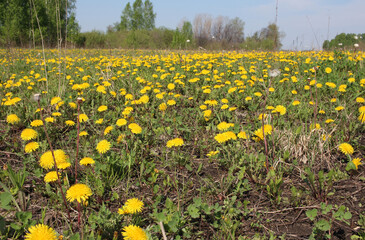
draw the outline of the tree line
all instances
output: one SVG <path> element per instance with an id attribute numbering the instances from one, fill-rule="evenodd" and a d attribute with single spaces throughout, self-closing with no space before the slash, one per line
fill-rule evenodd
<path id="1" fill-rule="evenodd" d="M 203 14 L 196 15 L 192 22 L 184 20 L 174 29 L 169 29 L 164 27 L 156 28 L 155 23 L 156 14 L 153 9 L 153 3 L 149 0 L 136 0 L 132 3 L 128 2 L 121 13 L 120 21 L 109 26 L 106 32 L 98 31 L 93 31 L 81 33 L 75 14 L 75 0 L 0 0 L 0 45 L 6 46 L 37 47 L 43 43 L 46 47 L 67 46 L 93 48 L 123 48 L 176 49 L 193 49 L 197 48 L 210 49 L 245 49 L 278 50 L 282 46 L 281 41 L 285 34 L 279 32 L 278 26 L 272 23 L 250 36 L 245 37 L 244 32 L 245 23 L 239 17 L 231 18 L 223 16 L 212 17 L 211 15 Z"/>
<path id="2" fill-rule="evenodd" d="M 75 12 L 75 4 L 76 0 L 0 0 L 0 44 L 3 46 L 10 46 L 33 47 L 41 45 L 42 38 L 45 46 L 53 47 L 62 44 L 66 44 L 67 41 L 72 42 L 76 42 L 80 32 L 80 28 L 77 22 Z"/>

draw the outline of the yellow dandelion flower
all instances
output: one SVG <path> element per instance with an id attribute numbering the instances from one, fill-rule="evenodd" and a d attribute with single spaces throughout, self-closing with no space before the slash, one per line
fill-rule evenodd
<path id="1" fill-rule="evenodd" d="M 353 155 L 354 150 L 352 146 L 350 144 L 346 143 L 341 143 L 343 144 L 340 144 L 338 148 L 342 153 L 351 155 L 352 153 Z"/>
<path id="2" fill-rule="evenodd" d="M 125 227 L 124 226 L 122 234 L 125 240 L 147 240 L 147 236 L 143 229 L 137 226 L 133 225 L 130 225 Z"/>
<path id="3" fill-rule="evenodd" d="M 43 121 L 41 120 L 34 120 L 29 124 L 33 127 L 43 126 Z"/>
<path id="4" fill-rule="evenodd" d="M 53 123 L 54 122 L 54 118 L 52 117 L 47 117 L 46 119 L 45 117 L 45 122 Z"/>
<path id="5" fill-rule="evenodd" d="M 144 204 L 143 202 L 136 198 L 132 198 L 127 200 L 123 207 L 118 209 L 118 213 L 121 214 L 133 214 L 141 212 L 143 208 Z"/>
<path id="6" fill-rule="evenodd" d="M 120 134 L 117 139 L 117 143 L 120 143 L 122 141 L 124 141 L 122 140 L 126 137 L 125 136 L 124 134 Z"/>
<path id="7" fill-rule="evenodd" d="M 280 115 L 284 115 L 286 113 L 286 109 L 285 107 L 281 105 L 277 105 L 273 111 L 271 112 L 274 113 L 279 113 Z"/>
<path id="8" fill-rule="evenodd" d="M 175 89 L 175 84 L 171 83 L 169 83 L 167 87 L 170 91 L 171 90 Z"/>
<path id="9" fill-rule="evenodd" d="M 332 119 L 328 119 L 324 122 L 327 123 L 331 123 L 335 121 Z"/>
<path id="10" fill-rule="evenodd" d="M 352 161 L 356 168 L 357 171 L 358 167 L 358 166 L 362 164 L 361 161 L 361 159 L 359 158 L 354 158 Z"/>
<path id="11" fill-rule="evenodd" d="M 54 167 L 54 160 L 51 151 L 46 151 L 40 158 L 39 163 L 41 167 L 47 170 L 48 169 L 50 169 Z M 63 150 L 57 149 L 58 150 L 54 150 L 54 155 L 56 162 L 57 166 L 60 167 L 58 166 L 62 163 L 67 163 L 69 157 L 66 154 Z"/>
<path id="12" fill-rule="evenodd" d="M 97 120 L 94 122 L 97 124 L 102 124 L 103 122 L 103 118 L 101 118 Z"/>
<path id="13" fill-rule="evenodd" d="M 136 123 L 132 123 L 128 125 L 128 128 L 132 130 L 130 131 L 135 134 L 140 134 L 142 132 L 142 128 L 137 124 Z"/>
<path id="14" fill-rule="evenodd" d="M 230 131 L 226 132 L 220 134 L 217 134 L 214 138 L 218 143 L 222 143 L 226 142 L 230 140 L 236 140 L 237 138 L 236 134 L 234 132 Z"/>
<path id="15" fill-rule="evenodd" d="M 75 122 L 71 120 L 67 120 L 66 122 L 65 120 L 65 124 L 68 126 L 74 126 L 75 124 Z"/>
<path id="16" fill-rule="evenodd" d="M 208 157 L 212 157 L 218 154 L 219 153 L 218 149 L 217 151 L 211 151 L 207 154 L 205 155 Z"/>
<path id="17" fill-rule="evenodd" d="M 62 101 L 63 100 L 59 97 L 53 97 L 51 100 L 51 105 L 53 105 L 57 104 L 57 103 Z"/>
<path id="18" fill-rule="evenodd" d="M 330 67 L 326 67 L 325 70 L 326 73 L 328 74 L 332 72 L 332 69 Z"/>
<path id="19" fill-rule="evenodd" d="M 365 101 L 365 99 L 361 97 L 357 97 L 356 100 L 357 103 L 364 103 Z"/>
<path id="20" fill-rule="evenodd" d="M 262 128 L 263 127 L 261 127 L 254 132 L 255 137 L 256 136 L 254 139 L 255 141 L 259 141 L 264 139 L 264 136 L 263 136 L 265 133 L 265 136 L 273 134 L 272 133 L 273 129 L 271 125 L 264 125 L 264 134 Z"/>
<path id="21" fill-rule="evenodd" d="M 15 114 L 11 114 L 7 116 L 7 120 L 8 124 L 15 124 L 19 122 L 20 120 L 20 118 Z"/>
<path id="22" fill-rule="evenodd" d="M 167 103 L 167 105 L 171 106 L 176 104 L 176 101 L 174 100 L 168 100 Z"/>
<path id="23" fill-rule="evenodd" d="M 26 153 L 30 153 L 33 152 L 39 148 L 39 146 L 38 142 L 31 142 L 27 144 L 26 143 L 25 149 L 24 149 Z"/>
<path id="24" fill-rule="evenodd" d="M 87 166 L 87 165 L 91 165 L 95 164 L 95 162 L 92 158 L 88 157 L 84 157 L 86 158 L 82 158 L 80 161 L 80 165 Z"/>
<path id="25" fill-rule="evenodd" d="M 99 112 L 103 112 L 107 110 L 109 108 L 107 106 L 103 105 L 101 106 L 97 109 Z"/>
<path id="26" fill-rule="evenodd" d="M 35 130 L 28 128 L 26 129 L 24 129 L 21 134 L 22 141 L 23 140 L 25 141 L 35 139 L 38 135 L 38 134 Z"/>
<path id="27" fill-rule="evenodd" d="M 106 127 L 104 131 L 104 135 L 106 135 L 112 131 L 113 130 L 113 126 L 110 126 Z"/>
<path id="28" fill-rule="evenodd" d="M 293 101 L 292 105 L 295 106 L 299 105 L 300 103 L 300 101 L 296 100 L 294 101 Z"/>
<path id="29" fill-rule="evenodd" d="M 57 237 L 56 231 L 52 228 L 46 225 L 42 224 L 38 224 L 34 226 L 32 226 L 27 230 L 30 232 L 25 235 L 25 240 L 55 240 L 59 239 Z"/>
<path id="30" fill-rule="evenodd" d="M 57 181 L 60 176 L 60 173 L 57 174 L 57 171 L 53 171 L 49 172 L 45 175 L 44 180 L 47 184 L 48 183 L 52 182 Z"/>
<path id="31" fill-rule="evenodd" d="M 336 111 L 340 111 L 344 109 L 344 107 L 343 106 L 339 106 L 335 108 Z"/>
<path id="32" fill-rule="evenodd" d="M 161 103 L 158 107 L 160 111 L 164 112 L 165 111 L 167 110 L 167 106 L 166 103 Z"/>
<path id="33" fill-rule="evenodd" d="M 117 126 L 119 127 L 123 126 L 127 124 L 127 120 L 123 118 L 122 119 L 118 119 L 116 123 Z"/>
<path id="34" fill-rule="evenodd" d="M 364 123 L 365 121 L 365 113 L 360 113 L 359 118 L 358 116 L 358 120 L 362 123 Z"/>
<path id="35" fill-rule="evenodd" d="M 88 134 L 88 132 L 86 131 L 81 131 L 79 134 L 79 136 L 87 136 Z"/>
<path id="36" fill-rule="evenodd" d="M 231 127 L 234 127 L 234 124 L 232 123 L 228 123 L 224 121 L 224 122 L 219 123 L 217 126 L 218 130 L 223 131 L 224 131 Z"/>
<path id="37" fill-rule="evenodd" d="M 106 140 L 104 140 L 100 141 L 97 145 L 96 150 L 101 154 L 102 154 L 106 153 L 109 149 L 110 151 L 111 144 L 110 142 Z"/>
<path id="38" fill-rule="evenodd" d="M 56 112 L 52 113 L 52 116 L 57 117 L 63 115 L 59 112 Z"/>
<path id="39" fill-rule="evenodd" d="M 72 102 L 70 102 L 69 105 L 71 108 L 76 109 L 77 107 L 76 103 Z"/>
<path id="40" fill-rule="evenodd" d="M 81 114 L 80 113 L 79 118 L 80 123 L 88 121 L 89 118 L 88 117 L 86 114 Z"/>
<path id="41" fill-rule="evenodd" d="M 358 109 L 360 113 L 365 113 L 365 106 L 362 106 Z"/>
<path id="42" fill-rule="evenodd" d="M 176 139 L 169 140 L 166 145 L 166 147 L 170 148 L 174 147 L 178 147 L 184 145 L 184 142 L 182 138 L 174 138 Z"/>
<path id="43" fill-rule="evenodd" d="M 75 200 L 80 203 L 87 201 L 87 200 L 91 195 L 92 197 L 92 192 L 90 188 L 86 185 L 84 184 L 78 183 L 76 184 L 75 184 L 68 189 L 66 193 L 66 197 L 69 202 L 74 202 Z"/>
<path id="44" fill-rule="evenodd" d="M 246 132 L 242 131 L 238 133 L 237 136 L 239 138 L 244 139 L 248 139 Z"/>

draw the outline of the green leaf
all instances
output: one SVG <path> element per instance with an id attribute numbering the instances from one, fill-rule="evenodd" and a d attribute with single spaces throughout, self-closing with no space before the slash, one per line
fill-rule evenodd
<path id="1" fill-rule="evenodd" d="M 189 205 L 187 209 L 189 214 L 192 218 L 198 218 L 200 216 L 199 211 L 199 209 L 195 207 L 196 206 L 192 204 L 190 205 Z"/>
<path id="2" fill-rule="evenodd" d="M 317 209 L 313 209 L 311 210 L 307 210 L 306 213 L 307 217 L 312 221 L 314 221 L 315 217 L 316 218 L 318 211 Z"/>
<path id="3" fill-rule="evenodd" d="M 162 212 L 154 214 L 155 219 L 156 217 L 157 222 L 164 222 L 166 219 L 166 217 L 164 213 Z"/>
<path id="4" fill-rule="evenodd" d="M 331 227 L 328 221 L 324 219 L 320 219 L 319 221 L 315 223 L 316 228 L 317 228 L 322 231 L 326 231 L 330 230 Z"/>
<path id="5" fill-rule="evenodd" d="M 12 196 L 10 192 L 4 192 L 0 194 L 0 203 L 1 203 L 0 207 L 6 210 L 10 210 L 9 202 L 10 203 L 12 199 Z"/>

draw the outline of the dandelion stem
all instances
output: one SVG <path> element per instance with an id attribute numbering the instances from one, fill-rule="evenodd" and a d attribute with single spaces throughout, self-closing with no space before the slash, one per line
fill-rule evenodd
<path id="1" fill-rule="evenodd" d="M 77 107 L 78 105 L 77 110 L 78 113 L 77 118 L 77 130 L 76 149 L 75 166 L 75 181 L 77 184 L 77 173 L 78 161 L 79 147 L 79 143 L 80 127 L 80 119 L 79 121 L 80 113 L 80 102 L 83 100 L 79 101 L 79 98 L 77 101 Z"/>

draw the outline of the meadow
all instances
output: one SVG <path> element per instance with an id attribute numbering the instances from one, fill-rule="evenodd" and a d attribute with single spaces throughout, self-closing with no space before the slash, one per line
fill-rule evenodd
<path id="1" fill-rule="evenodd" d="M 1 136 L 0 147 L 0 239 L 236 239 L 365 239 L 365 181 L 363 161 L 365 153 L 365 72 L 364 63 L 365 53 L 361 51 L 255 52 L 158 51 L 136 50 L 56 50 L 0 49 L 0 94 L 1 98 L 0 125 Z"/>

